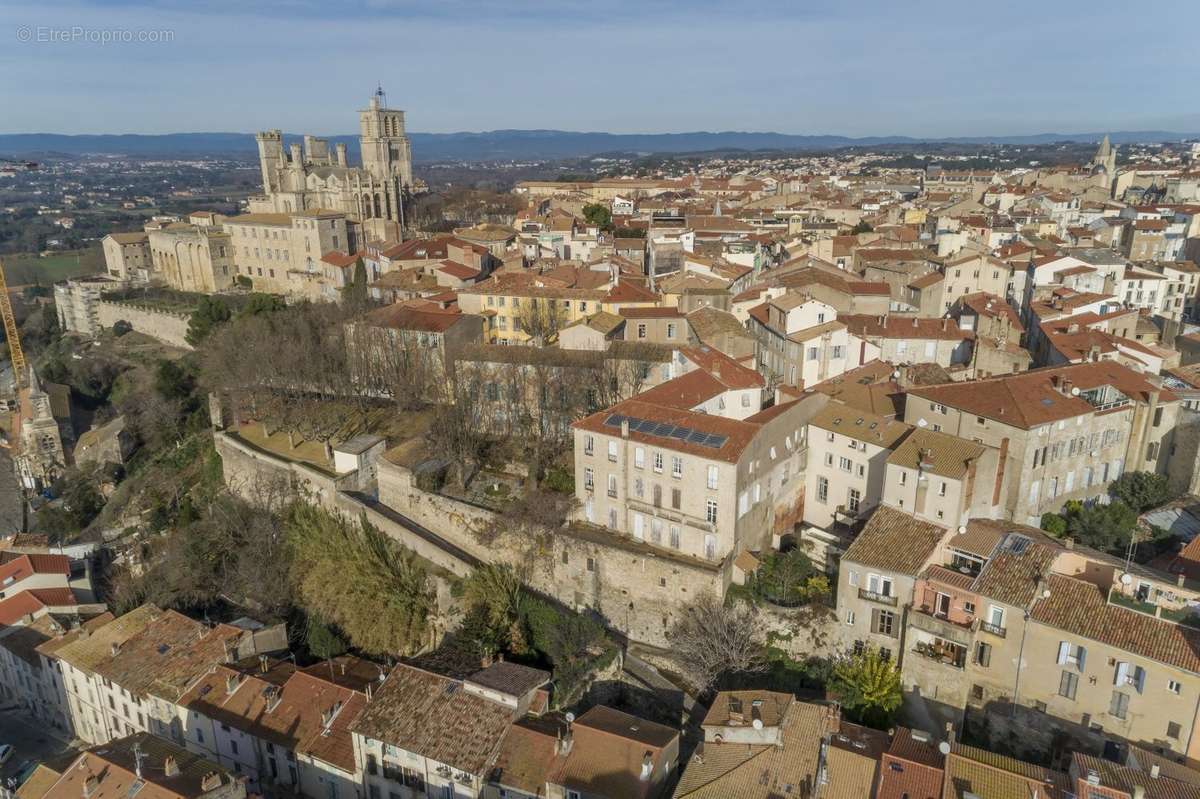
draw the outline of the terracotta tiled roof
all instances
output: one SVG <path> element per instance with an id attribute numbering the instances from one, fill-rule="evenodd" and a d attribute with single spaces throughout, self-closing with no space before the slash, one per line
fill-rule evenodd
<path id="1" fill-rule="evenodd" d="M 946 529 L 920 520 L 913 516 L 886 505 L 879 505 L 872 514 L 863 529 L 848 548 L 842 559 L 866 567 L 883 569 L 900 574 L 915 575 L 919 573 L 947 533 Z"/>
<path id="2" fill-rule="evenodd" d="M 1095 584 L 1053 573 L 1046 579 L 1050 597 L 1037 600 L 1031 611 L 1031 618 L 1035 621 L 1065 632 L 1086 638 L 1194 673 L 1200 673 L 1200 631 L 1155 618 L 1108 603 L 1107 598 Z"/>
<path id="3" fill-rule="evenodd" d="M 887 459 L 887 463 L 910 469 L 917 469 L 923 465 L 926 472 L 961 480 L 968 469 L 970 463 L 982 457 L 986 450 L 983 445 L 942 432 L 919 428 L 912 431 Z"/>
<path id="4" fill-rule="evenodd" d="M 404 302 L 400 302 L 370 311 L 361 318 L 362 323 L 371 326 L 423 332 L 444 332 L 466 317 L 457 309 L 442 309 L 431 302 L 418 306 Z"/>
<path id="5" fill-rule="evenodd" d="M 1158 389 L 1142 375 L 1123 365 L 1110 360 L 1039 369 L 1019 374 L 945 385 L 913 387 L 909 392 L 910 396 L 945 405 L 1023 429 L 1029 429 L 1036 426 L 1093 412 L 1094 407 L 1081 397 L 1065 394 L 1054 386 L 1052 379 L 1067 377 L 1078 389 L 1085 390 L 1110 385 L 1129 397 L 1146 402 L 1151 391 L 1158 391 L 1160 403 L 1177 401 L 1177 396 L 1165 389 Z"/>
<path id="6" fill-rule="evenodd" d="M 468 280 L 479 276 L 480 272 L 479 270 L 464 264 L 455 261 L 443 260 L 437 268 L 437 270 L 460 280 Z"/>
<path id="7" fill-rule="evenodd" d="M 989 799 L 1030 799 L 1036 789 L 1038 799 L 1066 799 L 1070 785 L 1067 775 L 980 749 L 952 743 L 952 750 L 946 761 L 943 799 L 964 799 L 967 792 Z"/>
<path id="8" fill-rule="evenodd" d="M 844 435 L 886 449 L 894 447 L 914 428 L 904 423 L 873 414 L 837 401 L 831 401 L 810 420 L 809 424 L 814 427 Z"/>
<path id="9" fill-rule="evenodd" d="M 743 365 L 723 353 L 708 346 L 681 348 L 680 353 L 710 375 L 727 388 L 731 390 L 761 388 L 765 386 L 765 380 L 758 372 Z"/>
<path id="10" fill-rule="evenodd" d="M 463 682 L 401 664 L 396 666 L 352 727 L 354 732 L 429 758 L 474 775 L 483 775 L 491 764 L 516 713 L 513 709 L 464 690 Z"/>
<path id="11" fill-rule="evenodd" d="M 969 340 L 975 337 L 974 331 L 962 330 L 954 320 L 886 315 L 882 316 L 871 314 L 843 314 L 838 316 L 838 320 L 844 323 L 850 332 L 860 337 L 867 337 L 903 340 Z"/>

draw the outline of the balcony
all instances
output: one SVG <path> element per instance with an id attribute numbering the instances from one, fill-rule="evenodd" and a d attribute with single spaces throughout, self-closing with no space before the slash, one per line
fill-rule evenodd
<path id="1" fill-rule="evenodd" d="M 1006 638 L 1006 628 L 988 622 L 981 619 L 979 622 L 979 629 L 992 635 L 1002 638 Z"/>
<path id="2" fill-rule="evenodd" d="M 859 598 L 865 600 L 893 607 L 898 606 L 898 599 L 897 597 L 884 594 L 859 587 L 858 592 Z"/>
<path id="3" fill-rule="evenodd" d="M 949 642 L 937 640 L 930 642 L 918 641 L 913 649 L 913 653 L 956 669 L 963 669 L 966 662 L 966 648 Z"/>
<path id="4" fill-rule="evenodd" d="M 923 631 L 935 636 L 965 647 L 971 643 L 971 631 L 970 626 L 957 624 L 942 616 L 931 613 L 928 608 L 917 608 L 909 616 L 909 622 L 914 629 Z"/>

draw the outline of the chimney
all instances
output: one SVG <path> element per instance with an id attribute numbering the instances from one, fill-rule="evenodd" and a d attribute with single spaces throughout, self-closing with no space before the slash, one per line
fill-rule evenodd
<path id="1" fill-rule="evenodd" d="M 347 152 L 346 143 L 340 142 L 335 144 L 337 166 L 342 167 L 347 167 Z"/>
<path id="2" fill-rule="evenodd" d="M 1145 799 L 1146 793 L 1145 787 L 1140 785 L 1134 785 L 1132 792 L 1132 799 Z"/>
<path id="3" fill-rule="evenodd" d="M 649 779 L 653 771 L 653 760 L 650 753 L 646 752 L 644 755 L 639 778 L 640 780 L 645 781 Z"/>
<path id="4" fill-rule="evenodd" d="M 259 658 L 259 662 L 260 672 L 265 674 L 269 669 L 269 664 L 268 657 L 264 654 L 260 654 Z"/>
<path id="5" fill-rule="evenodd" d="M 164 760 L 163 769 L 164 775 L 167 777 L 174 777 L 180 775 L 180 770 L 176 759 L 171 755 L 167 755 Z"/>
<path id="6" fill-rule="evenodd" d="M 110 654 L 114 657 L 119 654 L 120 650 L 120 644 L 114 640 L 110 645 Z"/>
<path id="7" fill-rule="evenodd" d="M 1063 544 L 1066 549 L 1070 550 L 1074 549 L 1075 543 L 1073 537 L 1066 537 L 1061 540 Z"/>
<path id="8" fill-rule="evenodd" d="M 1152 779 L 1158 779 L 1160 775 L 1160 765 L 1157 763 L 1151 764 L 1150 775 Z"/>
<path id="9" fill-rule="evenodd" d="M 561 755 L 569 754 L 573 746 L 573 735 L 570 724 L 568 723 L 565 731 L 561 733 L 558 739 L 558 753 Z"/>
<path id="10" fill-rule="evenodd" d="M 240 684 L 239 675 L 233 674 L 226 677 L 226 688 L 227 694 L 232 694 L 236 691 Z"/>
<path id="11" fill-rule="evenodd" d="M 629 423 L 628 419 L 623 419 L 621 423 L 621 437 L 627 439 L 629 436 Z"/>
<path id="12" fill-rule="evenodd" d="M 210 771 L 203 776 L 201 784 L 201 790 L 206 793 L 215 790 L 221 786 L 222 782 L 220 774 L 215 771 Z"/>

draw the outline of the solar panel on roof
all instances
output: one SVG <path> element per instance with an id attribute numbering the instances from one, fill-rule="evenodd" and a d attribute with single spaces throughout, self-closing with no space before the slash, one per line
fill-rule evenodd
<path id="1" fill-rule="evenodd" d="M 691 431 L 688 436 L 687 439 L 689 443 L 703 444 L 709 435 L 699 431 Z"/>
<path id="2" fill-rule="evenodd" d="M 626 418 L 620 414 L 611 414 L 605 419 L 604 423 L 606 426 L 619 427 Z"/>
<path id="3" fill-rule="evenodd" d="M 658 423 L 648 420 L 638 420 L 636 428 L 639 432 L 651 433 L 656 427 Z"/>
<path id="4" fill-rule="evenodd" d="M 704 444 L 705 446 L 713 448 L 721 448 L 727 440 L 727 436 L 713 434 L 709 434 Z"/>
<path id="5" fill-rule="evenodd" d="M 669 437 L 671 433 L 674 429 L 674 425 L 663 423 L 659 423 L 656 427 L 652 434 L 663 437 Z"/>
<path id="6" fill-rule="evenodd" d="M 688 428 L 682 427 L 675 427 L 669 437 L 685 441 L 692 431 Z"/>

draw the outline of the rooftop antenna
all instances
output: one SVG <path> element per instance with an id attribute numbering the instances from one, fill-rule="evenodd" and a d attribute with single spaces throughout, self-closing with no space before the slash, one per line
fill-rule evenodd
<path id="1" fill-rule="evenodd" d="M 140 744 L 135 742 L 133 748 L 133 752 L 135 760 L 135 772 L 138 779 L 142 779 L 142 760 L 143 754 L 140 748 Z"/>
<path id="2" fill-rule="evenodd" d="M 379 99 L 380 108 L 387 108 L 386 94 L 382 88 L 381 82 L 377 84 L 377 88 L 374 95 Z"/>

